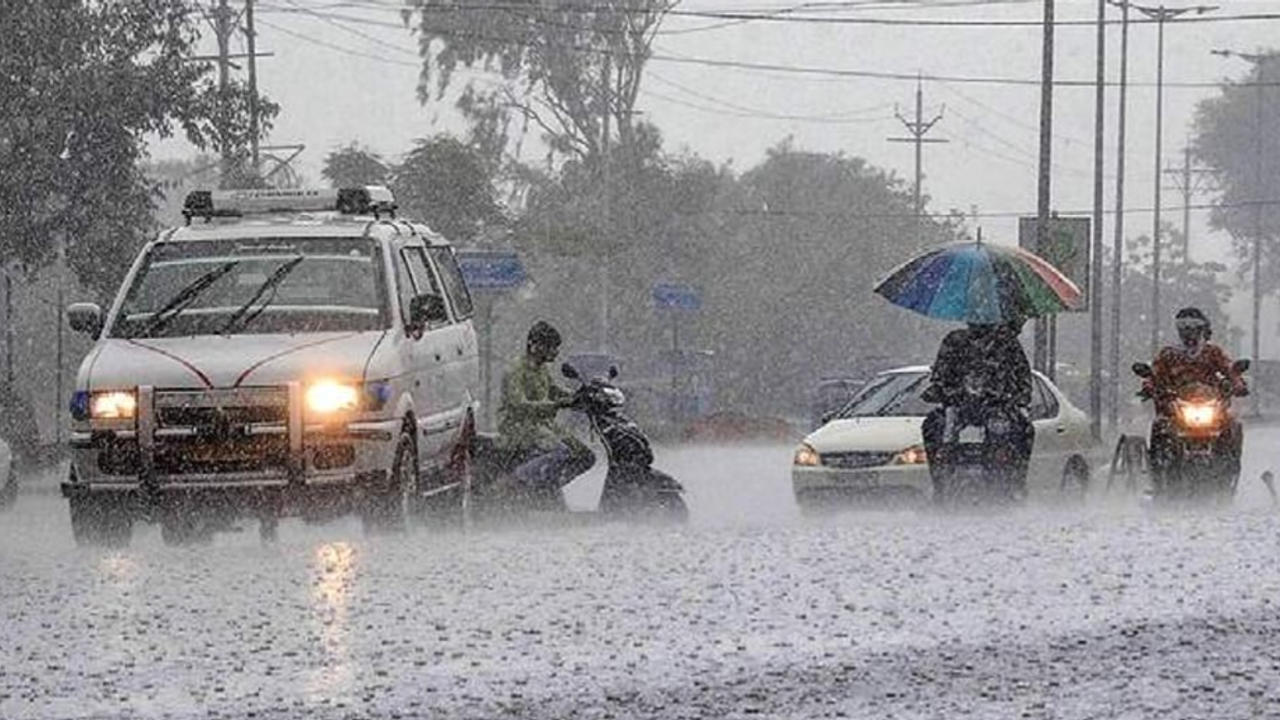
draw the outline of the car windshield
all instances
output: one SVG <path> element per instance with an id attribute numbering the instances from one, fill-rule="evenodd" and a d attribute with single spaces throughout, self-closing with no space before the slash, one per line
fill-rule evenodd
<path id="1" fill-rule="evenodd" d="M 929 375 L 926 371 L 925 372 L 889 373 L 875 378 L 839 413 L 839 417 L 844 418 L 879 416 L 924 416 L 932 409 L 931 405 L 921 400 L 920 395 L 925 389 Z"/>
<path id="2" fill-rule="evenodd" d="M 360 331 L 387 328 L 390 318 L 385 299 L 382 256 L 378 244 L 370 238 L 309 238 L 289 237 L 159 243 L 151 249 L 129 288 L 109 335 L 113 337 L 172 337 L 223 333 L 278 333 Z"/>

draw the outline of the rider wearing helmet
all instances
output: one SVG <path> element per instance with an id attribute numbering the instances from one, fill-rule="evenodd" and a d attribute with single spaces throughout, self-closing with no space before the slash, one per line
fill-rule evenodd
<path id="1" fill-rule="evenodd" d="M 1245 394 L 1247 390 L 1240 372 L 1235 369 L 1229 356 L 1221 347 L 1210 341 L 1212 330 L 1208 317 L 1197 307 L 1186 307 L 1175 314 L 1175 324 L 1181 345 L 1164 347 L 1158 354 L 1152 366 L 1152 375 L 1143 384 L 1143 395 L 1154 398 L 1156 413 L 1151 429 L 1151 462 L 1154 470 L 1160 470 L 1168 465 L 1170 444 L 1173 439 L 1169 421 L 1174 411 L 1173 400 L 1178 389 L 1188 383 L 1202 383 L 1223 388 L 1225 392 L 1235 395 Z M 1228 430 L 1222 437 L 1222 447 L 1231 459 L 1233 472 L 1238 474 L 1242 445 L 1242 427 L 1233 417 Z"/>
<path id="2" fill-rule="evenodd" d="M 503 446 L 519 463 L 512 472 L 515 478 L 526 487 L 562 486 L 594 465 L 594 455 L 589 448 L 556 422 L 556 416 L 572 398 L 572 394 L 554 383 L 546 366 L 557 358 L 561 342 L 560 333 L 546 321 L 537 321 L 528 332 L 525 352 L 503 377 L 501 391 L 499 430 Z"/>

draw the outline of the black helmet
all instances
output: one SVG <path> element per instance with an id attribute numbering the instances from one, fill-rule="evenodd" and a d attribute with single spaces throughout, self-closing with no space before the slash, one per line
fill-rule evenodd
<path id="1" fill-rule="evenodd" d="M 1175 325 L 1179 336 L 1184 343 L 1193 343 L 1198 339 L 1208 340 L 1212 333 L 1211 324 L 1208 318 L 1198 307 L 1187 307 L 1178 311 L 1175 316 Z"/>
<path id="2" fill-rule="evenodd" d="M 535 344 L 545 347 L 553 347 L 558 348 L 562 342 L 562 338 L 559 332 L 551 325 L 545 321 L 539 320 L 533 324 L 528 333 L 527 342 L 530 346 Z"/>

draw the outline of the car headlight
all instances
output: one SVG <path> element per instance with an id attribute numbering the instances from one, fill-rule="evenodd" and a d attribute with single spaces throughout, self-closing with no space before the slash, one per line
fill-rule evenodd
<path id="1" fill-rule="evenodd" d="M 128 391 L 103 391 L 90 394 L 89 410 L 91 419 L 131 419 L 136 416 L 137 408 L 137 399 L 135 393 Z"/>
<path id="2" fill-rule="evenodd" d="M 890 464 L 899 465 L 904 465 L 927 464 L 927 455 L 922 445 L 916 445 L 907 448 L 897 453 L 892 460 Z"/>
<path id="3" fill-rule="evenodd" d="M 320 381 L 309 386 L 306 391 L 305 396 L 306 405 L 309 410 L 318 414 L 330 414 L 340 412 L 356 410 L 360 405 L 360 393 L 356 386 L 332 381 Z"/>
<path id="4" fill-rule="evenodd" d="M 812 467 L 821 465 L 821 459 L 818 453 L 808 443 L 803 443 L 796 449 L 793 460 L 793 464 L 797 466 Z"/>

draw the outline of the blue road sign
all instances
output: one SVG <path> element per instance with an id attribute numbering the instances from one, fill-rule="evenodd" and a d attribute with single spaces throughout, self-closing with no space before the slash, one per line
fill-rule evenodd
<path id="1" fill-rule="evenodd" d="M 514 289 L 525 283 L 528 277 L 517 253 L 508 251 L 462 250 L 457 252 L 460 268 L 469 289 L 473 292 L 496 292 Z"/>
<path id="2" fill-rule="evenodd" d="M 655 283 L 652 288 L 652 295 L 656 308 L 690 311 L 697 311 L 701 309 L 702 299 L 698 290 L 690 286 L 671 283 Z"/>

